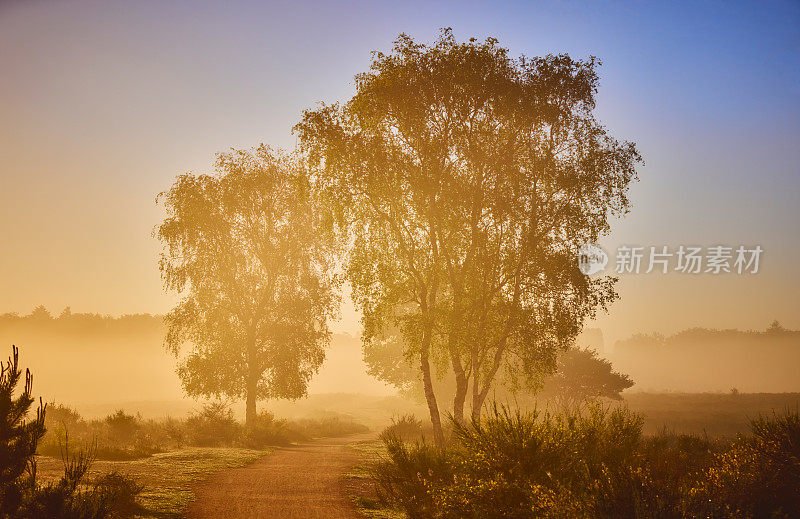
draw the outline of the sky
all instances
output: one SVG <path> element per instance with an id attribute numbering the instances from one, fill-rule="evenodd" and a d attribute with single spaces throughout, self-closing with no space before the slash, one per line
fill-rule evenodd
<path id="1" fill-rule="evenodd" d="M 796 2 L 339 2 L 163 2 L 0 0 L 0 312 L 27 313 L 41 303 L 57 314 L 68 304 L 74 312 L 165 313 L 176 299 L 163 291 L 157 267 L 158 245 L 151 232 L 164 216 L 154 199 L 182 172 L 209 172 L 216 152 L 266 143 L 285 148 L 297 144 L 291 130 L 303 110 L 320 103 L 346 100 L 354 91 L 353 75 L 366 70 L 373 50 L 388 50 L 397 35 L 404 32 L 421 41 L 433 41 L 442 27 L 452 27 L 457 39 L 494 37 L 515 56 L 566 52 L 579 59 L 594 55 L 603 60 L 596 115 L 615 137 L 636 142 L 646 162 L 630 192 L 633 208 L 599 244 L 611 252 L 619 246 L 762 246 L 758 274 L 624 274 L 618 286 L 621 299 L 591 325 L 602 327 L 608 343 L 636 332 L 670 333 L 689 327 L 764 329 L 774 318 L 791 328 L 800 328 L 800 173 L 800 5 Z M 358 316 L 348 301 L 334 329 L 359 334 Z"/>

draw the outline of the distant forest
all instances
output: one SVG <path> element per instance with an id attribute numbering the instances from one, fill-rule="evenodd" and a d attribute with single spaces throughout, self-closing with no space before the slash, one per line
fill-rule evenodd
<path id="1" fill-rule="evenodd" d="M 161 331 L 163 320 L 161 315 L 141 314 L 128 314 L 117 317 L 92 313 L 73 313 L 68 306 L 57 316 L 52 315 L 44 306 L 38 306 L 30 314 L 22 316 L 16 313 L 10 313 L 0 314 L 0 331 L 5 332 L 17 329 L 35 329 L 42 332 L 51 331 L 61 333 L 112 333 L 146 331 Z"/>
<path id="2" fill-rule="evenodd" d="M 652 391 L 664 391 L 714 392 L 721 391 L 742 392 L 800 392 L 800 378 L 796 369 L 800 364 L 800 332 L 786 329 L 774 321 L 765 331 L 720 330 L 693 328 L 668 336 L 656 334 L 638 334 L 616 343 L 611 359 L 616 369 L 630 375 L 636 383 L 633 390 Z"/>

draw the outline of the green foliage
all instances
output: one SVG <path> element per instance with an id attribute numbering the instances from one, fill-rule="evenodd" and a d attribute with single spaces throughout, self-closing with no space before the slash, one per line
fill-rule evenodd
<path id="1" fill-rule="evenodd" d="M 471 394 L 473 414 L 478 415 L 500 372 L 512 371 L 516 378 L 536 378 L 553 370 L 556 353 L 576 339 L 584 320 L 616 298 L 611 278 L 592 280 L 580 273 L 574 254 L 579 245 L 609 231 L 611 218 L 628 210 L 627 191 L 641 159 L 634 144 L 615 140 L 594 117 L 598 61 L 575 60 L 566 55 L 512 59 L 496 40 L 458 42 L 447 28 L 434 43 L 422 45 L 403 33 L 388 53 L 375 52 L 369 70 L 355 77 L 357 92 L 347 103 L 306 111 L 296 130 L 313 165 L 315 177 L 331 219 L 337 222 L 350 248 L 347 269 L 356 304 L 363 312 L 366 360 L 385 364 L 371 367 L 372 372 L 403 388 L 407 378 L 397 356 L 374 351 L 403 344 L 401 357 L 414 360 L 411 366 L 422 371 L 423 387 L 438 441 L 442 439 L 437 399 L 433 387 L 434 369 L 448 366 L 457 388 L 452 412 L 460 421 L 470 383 L 478 389 Z"/>
<path id="2" fill-rule="evenodd" d="M 642 419 L 621 408 L 611 411 L 596 406 L 560 415 L 512 412 L 495 406 L 489 415 L 465 425 L 454 423 L 452 443 L 446 448 L 435 447 L 423 442 L 405 442 L 390 432 L 383 437 L 388 457 L 374 466 L 373 477 L 382 500 L 405 511 L 409 518 L 510 518 L 567 517 L 592 518 L 713 517 L 789 517 L 800 508 L 800 421 L 796 412 L 752 422 L 753 434 L 726 445 L 700 437 L 667 433 L 646 437 L 641 434 Z"/>
<path id="3" fill-rule="evenodd" d="M 186 424 L 190 444 L 202 447 L 209 447 L 227 445 L 231 445 L 240 433 L 240 425 L 235 419 L 229 406 L 221 402 L 215 402 L 204 405 L 201 411 L 187 419 Z"/>
<path id="4" fill-rule="evenodd" d="M 255 419 L 255 399 L 271 397 L 296 398 L 304 395 L 309 379 L 321 365 L 329 335 L 327 320 L 336 310 L 338 281 L 333 273 L 334 247 L 317 215 L 306 171 L 296 157 L 279 154 L 264 146 L 252 151 L 235 151 L 217 156 L 216 175 L 180 175 L 170 190 L 159 195 L 168 215 L 156 232 L 164 247 L 159 265 L 166 288 L 182 294 L 183 300 L 165 317 L 169 327 L 165 344 L 176 356 L 188 341 L 192 347 L 178 371 L 185 389 L 189 395 L 247 398 L 247 420 Z"/>
<path id="5" fill-rule="evenodd" d="M 712 463 L 704 472 L 697 487 L 691 490 L 692 507 L 700 512 L 696 516 L 760 518 L 765 517 L 791 517 L 800 510 L 800 415 L 795 411 L 767 418 L 761 417 L 752 421 L 752 436 L 738 438 L 729 449 L 715 456 Z"/>

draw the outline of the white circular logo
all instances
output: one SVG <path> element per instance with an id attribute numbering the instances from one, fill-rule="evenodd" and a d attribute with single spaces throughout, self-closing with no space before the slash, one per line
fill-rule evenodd
<path id="1" fill-rule="evenodd" d="M 600 247 L 592 243 L 585 243 L 578 249 L 578 262 L 579 270 L 584 274 L 588 276 L 598 273 L 604 270 L 608 263 L 609 258 L 605 251 Z"/>

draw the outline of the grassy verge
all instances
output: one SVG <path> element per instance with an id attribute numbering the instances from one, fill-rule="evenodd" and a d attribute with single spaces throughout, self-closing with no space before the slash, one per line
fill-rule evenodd
<path id="1" fill-rule="evenodd" d="M 179 517 L 194 498 L 192 487 L 215 472 L 245 465 L 265 455 L 270 450 L 255 450 L 239 448 L 206 448 L 194 447 L 158 454 L 148 458 L 130 461 L 96 461 L 90 469 L 89 478 L 113 471 L 130 476 L 145 487 L 137 501 L 150 512 L 145 517 L 168 518 Z M 45 456 L 37 456 L 38 476 L 42 481 L 55 480 L 63 476 L 63 464 L 60 458 Z"/>
<path id="2" fill-rule="evenodd" d="M 345 475 L 348 496 L 354 504 L 359 514 L 368 519 L 406 519 L 406 515 L 403 511 L 386 507 L 378 498 L 371 474 L 371 468 L 377 460 L 386 458 L 386 449 L 380 438 L 368 441 L 350 444 L 359 454 L 360 462 Z"/>

